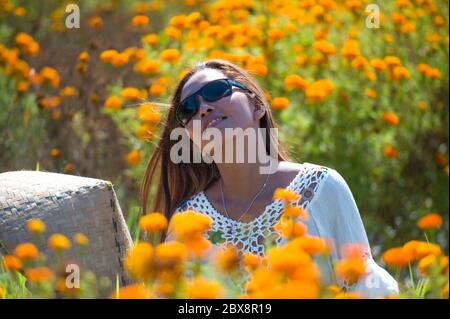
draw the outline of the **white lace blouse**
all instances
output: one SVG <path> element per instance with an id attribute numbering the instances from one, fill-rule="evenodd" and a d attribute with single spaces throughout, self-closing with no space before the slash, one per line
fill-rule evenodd
<path id="1" fill-rule="evenodd" d="M 301 168 L 299 172 L 287 188 L 296 192 L 301 198 L 297 204 L 301 206 L 310 214 L 306 223 L 309 234 L 333 241 L 333 249 L 331 253 L 331 258 L 326 261 L 322 259 L 317 261 L 322 270 L 322 280 L 327 284 L 336 284 L 348 290 L 358 292 L 367 298 L 373 298 L 385 295 L 398 293 L 398 285 L 394 278 L 384 269 L 377 264 L 372 257 L 369 242 L 356 204 L 350 189 L 343 177 L 335 170 L 327 167 L 305 162 L 301 164 Z M 251 252 L 260 255 L 265 255 L 263 240 L 269 236 L 275 239 L 275 244 L 281 244 L 286 241 L 272 228 L 278 221 L 282 213 L 283 204 L 282 200 L 276 200 L 267 205 L 263 213 L 253 220 L 246 223 L 230 219 L 216 210 L 208 200 L 203 191 L 201 191 L 191 197 L 178 207 L 173 214 L 190 209 L 209 215 L 213 220 L 212 232 L 220 232 L 223 239 L 218 246 L 223 246 L 228 243 L 235 245 L 239 250 Z M 365 247 L 366 275 L 351 287 L 344 282 L 336 280 L 333 264 L 341 258 L 342 246 L 351 243 L 361 244 Z M 173 240 L 173 234 L 170 229 L 166 241 Z"/>

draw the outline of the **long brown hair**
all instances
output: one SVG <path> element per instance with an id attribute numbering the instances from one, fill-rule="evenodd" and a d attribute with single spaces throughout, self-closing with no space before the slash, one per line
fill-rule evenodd
<path id="1" fill-rule="evenodd" d="M 206 68 L 216 69 L 222 72 L 226 77 L 241 82 L 256 95 L 252 99 L 256 107 L 265 109 L 265 114 L 260 121 L 260 128 L 266 128 L 266 151 L 270 155 L 270 143 L 274 143 L 273 138 L 268 129 L 277 127 L 263 92 L 260 87 L 247 71 L 228 61 L 219 59 L 213 59 L 200 63 L 183 76 L 178 84 L 171 100 L 170 107 L 164 122 L 164 129 L 153 154 L 148 162 L 141 186 L 141 213 L 147 213 L 148 196 L 153 180 L 159 170 L 159 179 L 155 198 L 153 198 L 153 211 L 163 212 L 169 220 L 177 207 L 187 199 L 198 192 L 204 190 L 221 176 L 214 161 L 210 164 L 204 162 L 198 163 L 173 163 L 170 158 L 171 147 L 178 142 L 170 139 L 170 132 L 181 125 L 176 121 L 174 109 L 179 105 L 182 90 L 186 82 L 197 72 Z M 289 160 L 289 156 L 281 144 L 277 144 L 278 160 Z M 191 157 L 193 148 L 192 140 L 190 145 Z"/>

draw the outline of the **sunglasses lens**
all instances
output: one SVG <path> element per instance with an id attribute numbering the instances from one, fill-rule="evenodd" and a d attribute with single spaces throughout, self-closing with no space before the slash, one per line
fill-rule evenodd
<path id="1" fill-rule="evenodd" d="M 202 95 L 205 100 L 210 101 L 214 101 L 223 97 L 229 88 L 229 83 L 225 80 L 217 80 L 219 81 L 214 81 L 206 85 L 202 91 Z"/>
<path id="2" fill-rule="evenodd" d="M 176 114 L 178 121 L 185 125 L 189 122 L 192 117 L 197 113 L 199 107 L 196 100 L 199 93 L 205 100 L 210 101 L 215 101 L 225 96 L 227 92 L 231 92 L 230 87 L 227 80 L 216 80 L 209 83 L 204 86 L 201 92 L 187 98 L 177 110 L 177 114 Z"/>
<path id="3" fill-rule="evenodd" d="M 178 109 L 178 114 L 177 116 L 179 121 L 181 121 L 184 125 L 195 115 L 197 111 L 197 107 L 196 102 L 194 97 L 190 98 L 188 98 Z"/>

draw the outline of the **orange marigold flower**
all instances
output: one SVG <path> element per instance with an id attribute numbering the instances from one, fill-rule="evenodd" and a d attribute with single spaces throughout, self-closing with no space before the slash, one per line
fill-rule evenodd
<path id="1" fill-rule="evenodd" d="M 164 50 L 160 53 L 160 59 L 166 62 L 173 63 L 175 63 L 179 61 L 181 56 L 180 52 L 176 49 L 172 48 Z"/>
<path id="2" fill-rule="evenodd" d="M 231 244 L 227 244 L 227 246 L 217 251 L 215 256 L 217 265 L 220 270 L 225 273 L 229 273 L 234 271 L 238 269 L 240 260 L 241 258 L 240 254 L 237 248 Z"/>
<path id="3" fill-rule="evenodd" d="M 371 81 L 376 81 L 377 77 L 376 73 L 371 71 L 366 71 L 365 74 L 366 78 L 370 80 Z"/>
<path id="4" fill-rule="evenodd" d="M 293 206 L 287 205 L 287 206 L 284 211 L 284 215 L 290 217 L 298 217 L 302 219 L 303 220 L 308 220 L 309 216 L 308 212 L 302 207 L 300 206 Z"/>
<path id="5" fill-rule="evenodd" d="M 192 239 L 187 240 L 183 243 L 185 243 L 191 256 L 198 259 L 203 258 L 207 252 L 208 252 L 212 245 L 210 241 L 207 239 L 203 237 L 195 237 Z"/>
<path id="6" fill-rule="evenodd" d="M 48 244 L 50 248 L 57 251 L 61 251 L 69 249 L 71 245 L 70 241 L 65 235 L 56 233 L 56 234 L 51 235 L 48 241 Z"/>
<path id="7" fill-rule="evenodd" d="M 136 135 L 139 139 L 144 140 L 150 140 L 155 132 L 156 132 L 156 128 L 153 126 L 147 123 L 145 123 L 139 127 L 136 133 Z"/>
<path id="8" fill-rule="evenodd" d="M 161 117 L 160 113 L 156 112 L 148 112 L 137 116 L 142 121 L 148 123 L 157 123 L 160 121 Z"/>
<path id="9" fill-rule="evenodd" d="M 118 53 L 112 56 L 110 63 L 115 67 L 120 67 L 126 65 L 129 61 L 130 57 L 129 53 L 121 52 L 123 53 Z"/>
<path id="10" fill-rule="evenodd" d="M 279 279 L 279 274 L 272 269 L 265 267 L 260 267 L 255 270 L 252 274 L 250 280 L 245 283 L 245 288 L 250 297 L 262 297 L 267 290 L 271 290 L 278 285 Z"/>
<path id="11" fill-rule="evenodd" d="M 148 25 L 149 21 L 149 20 L 148 16 L 142 15 L 137 15 L 132 18 L 132 25 L 138 27 L 140 27 Z"/>
<path id="12" fill-rule="evenodd" d="M 19 81 L 17 82 L 16 83 L 16 90 L 19 92 L 24 92 L 28 90 L 30 85 L 30 82 L 26 81 Z"/>
<path id="13" fill-rule="evenodd" d="M 289 281 L 273 286 L 269 289 L 263 291 L 259 298 L 270 299 L 315 299 L 319 298 L 319 294 L 320 288 L 316 283 L 309 281 Z"/>
<path id="14" fill-rule="evenodd" d="M 345 260 L 337 262 L 335 266 L 336 272 L 338 276 L 342 279 L 347 281 L 350 285 L 355 283 L 364 275 L 365 271 L 365 263 L 361 260 L 351 259 L 353 260 Z"/>
<path id="15" fill-rule="evenodd" d="M 152 246 L 148 243 L 144 242 L 138 242 L 133 248 L 128 251 L 125 261 L 125 267 L 127 271 L 134 279 L 139 280 L 146 280 L 150 279 L 153 275 L 153 270 L 154 250 Z"/>
<path id="16" fill-rule="evenodd" d="M 269 70 L 268 71 L 268 67 L 265 64 L 261 63 L 248 63 L 245 68 L 248 72 L 253 73 L 254 73 L 257 75 L 262 77 L 267 75 Z"/>
<path id="17" fill-rule="evenodd" d="M 323 239 L 319 237 L 310 235 L 299 237 L 292 240 L 289 244 L 299 248 L 311 255 L 329 255 L 331 247 L 329 243 Z"/>
<path id="18" fill-rule="evenodd" d="M 54 275 L 52 271 L 47 267 L 35 267 L 37 268 L 33 268 L 27 269 L 25 271 L 25 275 L 30 282 L 35 283 L 40 283 L 50 281 L 54 278 Z"/>
<path id="19" fill-rule="evenodd" d="M 91 17 L 88 22 L 89 26 L 97 30 L 100 30 L 103 26 L 103 19 L 99 16 L 93 16 L 95 17 Z"/>
<path id="20" fill-rule="evenodd" d="M 337 294 L 333 297 L 336 299 L 361 299 L 362 297 L 363 296 L 359 293 L 355 292 L 342 292 Z"/>
<path id="21" fill-rule="evenodd" d="M 324 80 L 319 80 L 314 82 L 310 85 L 308 87 L 305 92 L 306 98 L 308 103 L 318 103 L 323 102 L 328 95 L 333 91 L 334 87 L 333 83 L 329 80 L 326 80 L 322 79 Z"/>
<path id="22" fill-rule="evenodd" d="M 116 96 L 111 96 L 107 98 L 104 104 L 104 106 L 108 109 L 115 111 L 119 110 L 122 106 L 122 101 L 120 97 Z"/>
<path id="23" fill-rule="evenodd" d="M 374 90 L 369 88 L 368 90 L 367 88 L 366 94 L 369 98 L 374 99 L 378 98 L 377 97 L 377 92 Z"/>
<path id="24" fill-rule="evenodd" d="M 210 216 L 191 210 L 180 212 L 173 216 L 171 222 L 173 226 L 177 239 L 183 241 L 188 240 L 192 238 L 197 238 L 205 232 L 211 228 L 213 221 Z"/>
<path id="25" fill-rule="evenodd" d="M 164 34 L 168 36 L 167 37 L 172 39 L 179 40 L 182 38 L 182 31 L 180 31 L 180 29 L 173 27 L 168 27 L 164 29 Z"/>
<path id="26" fill-rule="evenodd" d="M 271 248 L 267 254 L 268 262 L 271 268 L 275 271 L 279 271 L 289 276 L 293 276 L 298 269 L 303 269 L 312 262 L 311 256 L 302 250 L 292 249 L 292 246 L 279 246 Z"/>
<path id="27" fill-rule="evenodd" d="M 159 270 L 169 269 L 173 269 L 179 265 L 187 260 L 188 254 L 188 250 L 186 245 L 182 243 L 175 241 L 171 241 L 169 242 L 165 242 L 157 246 L 155 250 L 155 267 Z"/>
<path id="28" fill-rule="evenodd" d="M 142 159 L 142 156 L 139 150 L 133 149 L 135 150 L 130 151 L 127 155 L 127 163 L 131 166 L 135 166 L 139 164 Z"/>
<path id="29" fill-rule="evenodd" d="M 149 89 L 150 94 L 154 96 L 159 96 L 163 94 L 165 94 L 166 90 L 165 86 L 157 83 L 153 84 L 152 84 Z"/>
<path id="30" fill-rule="evenodd" d="M 279 29 L 270 29 L 268 32 L 268 36 L 270 40 L 275 41 L 277 41 L 283 39 L 284 37 L 285 36 L 283 31 Z"/>
<path id="31" fill-rule="evenodd" d="M 188 298 L 199 299 L 214 299 L 222 297 L 222 287 L 217 281 L 213 281 L 205 279 L 200 277 L 196 277 L 196 278 L 187 284 L 186 290 Z"/>
<path id="32" fill-rule="evenodd" d="M 397 66 L 395 67 L 394 68 L 392 74 L 394 80 L 408 79 L 410 78 L 410 74 L 408 69 L 402 66 Z"/>
<path id="33" fill-rule="evenodd" d="M 299 195 L 295 192 L 286 188 L 277 188 L 274 193 L 274 197 L 273 195 L 274 200 L 282 200 L 286 202 L 299 201 L 301 197 L 300 195 Z"/>
<path id="34" fill-rule="evenodd" d="M 276 97 L 272 99 L 271 103 L 271 107 L 275 110 L 281 110 L 286 109 L 289 105 L 289 99 L 285 97 Z"/>
<path id="35" fill-rule="evenodd" d="M 419 101 L 419 103 L 417 103 L 418 108 L 422 110 L 426 110 L 428 107 L 426 102 L 424 101 Z"/>
<path id="36" fill-rule="evenodd" d="M 353 59 L 360 55 L 359 46 L 358 42 L 355 40 L 348 40 L 346 41 L 345 41 L 341 50 L 341 54 L 345 57 L 349 59 Z"/>
<path id="37" fill-rule="evenodd" d="M 385 112 L 383 115 L 383 120 L 387 123 L 392 126 L 397 126 L 399 123 L 399 118 L 397 114 L 393 112 Z"/>
<path id="38" fill-rule="evenodd" d="M 149 233 L 152 232 L 160 232 L 166 229 L 168 225 L 168 222 L 166 217 L 162 214 L 158 212 L 154 212 L 152 213 L 151 213 L 141 217 L 139 221 L 139 227 L 144 231 Z"/>
<path id="39" fill-rule="evenodd" d="M 416 260 L 420 259 L 426 256 L 431 254 L 436 256 L 440 256 L 442 253 L 442 251 L 439 245 L 432 243 L 414 240 L 411 240 L 403 245 L 403 249 L 404 249 L 414 257 L 411 257 L 415 260 Z"/>
<path id="40" fill-rule="evenodd" d="M 376 59 L 371 60 L 371 64 L 374 69 L 379 72 L 383 72 L 387 67 L 387 63 L 384 60 L 376 58 Z"/>
<path id="41" fill-rule="evenodd" d="M 155 113 L 155 105 L 154 105 L 151 103 L 145 102 L 140 105 L 136 115 L 139 120 L 144 121 L 145 116 L 148 114 Z"/>
<path id="42" fill-rule="evenodd" d="M 297 237 L 304 236 L 307 232 L 307 226 L 304 224 L 300 222 L 296 222 L 291 218 L 282 218 L 278 223 L 274 225 L 274 229 L 284 238 L 288 239 L 292 237 Z"/>
<path id="43" fill-rule="evenodd" d="M 26 13 L 26 9 L 23 7 L 16 7 L 13 12 L 14 15 L 16 16 L 23 17 Z"/>
<path id="44" fill-rule="evenodd" d="M 364 70 L 367 69 L 368 65 L 368 62 L 366 58 L 362 56 L 357 56 L 359 57 L 354 58 L 351 63 L 351 66 L 356 69 L 360 69 Z"/>
<path id="45" fill-rule="evenodd" d="M 32 243 L 23 243 L 18 245 L 17 245 L 15 249 L 15 256 L 22 260 L 27 261 L 34 261 L 38 259 L 39 252 L 37 247 Z"/>
<path id="46" fill-rule="evenodd" d="M 386 156 L 390 158 L 394 159 L 398 158 L 400 152 L 391 145 L 386 145 L 383 151 L 385 155 Z"/>
<path id="47" fill-rule="evenodd" d="M 154 60 L 150 60 L 142 59 L 134 65 L 134 71 L 140 74 L 146 75 L 151 74 L 158 73 L 160 70 L 160 64 L 158 61 Z"/>
<path id="48" fill-rule="evenodd" d="M 326 56 L 330 56 L 336 54 L 336 47 L 332 44 L 328 42 L 325 40 L 321 40 L 314 42 L 313 47 L 319 52 L 325 55 Z"/>
<path id="49" fill-rule="evenodd" d="M 15 44 L 22 50 L 27 54 L 31 55 L 32 56 L 36 55 L 39 51 L 39 43 L 36 42 L 31 36 L 26 33 L 22 32 L 21 32 L 15 36 Z"/>
<path id="50" fill-rule="evenodd" d="M 448 162 L 448 158 L 446 154 L 440 151 L 438 151 L 435 153 L 435 157 L 436 163 L 442 166 L 446 165 Z"/>
<path id="51" fill-rule="evenodd" d="M 133 101 L 138 99 L 140 94 L 140 92 L 137 88 L 131 87 L 125 87 L 127 88 L 123 88 L 121 93 L 123 98 L 127 100 L 131 100 Z"/>
<path id="52" fill-rule="evenodd" d="M 83 51 L 79 54 L 78 59 L 79 61 L 83 63 L 87 63 L 89 60 L 89 53 L 87 51 Z"/>
<path id="53" fill-rule="evenodd" d="M 358 244 L 349 244 L 344 246 L 342 252 L 342 259 L 336 263 L 336 268 L 335 266 L 337 276 L 343 280 L 345 280 L 351 285 L 355 283 L 364 275 L 366 270 L 366 266 L 365 259 L 363 255 L 363 247 Z"/>
<path id="54" fill-rule="evenodd" d="M 415 24 L 410 22 L 405 22 L 407 23 L 402 24 L 401 28 L 401 32 L 404 33 L 410 33 L 415 31 L 416 29 L 416 28 Z"/>
<path id="55" fill-rule="evenodd" d="M 53 158 L 57 158 L 60 157 L 61 153 L 59 149 L 57 148 L 52 148 L 51 151 L 51 155 Z"/>
<path id="56" fill-rule="evenodd" d="M 446 23 L 446 21 L 444 17 L 440 16 L 437 16 L 433 18 L 433 24 L 438 27 L 444 26 Z"/>
<path id="57" fill-rule="evenodd" d="M 105 62 L 110 63 L 112 62 L 113 57 L 117 55 L 118 53 L 119 52 L 113 49 L 109 49 L 111 50 L 106 50 L 101 53 L 100 55 L 100 59 Z"/>
<path id="58" fill-rule="evenodd" d="M 81 246 L 85 246 L 89 244 L 89 240 L 87 236 L 82 233 L 75 233 L 74 236 L 74 241 L 77 245 Z"/>
<path id="59" fill-rule="evenodd" d="M 45 67 L 41 69 L 40 74 L 44 80 L 46 80 L 50 83 L 52 87 L 58 87 L 60 83 L 60 78 L 58 73 L 56 69 L 49 67 Z"/>
<path id="60" fill-rule="evenodd" d="M 433 273 L 433 269 L 434 269 L 438 268 L 441 273 L 448 271 L 448 265 L 449 261 L 447 256 L 441 256 L 431 255 L 433 254 L 425 256 L 421 259 L 420 260 L 417 267 L 418 267 L 419 273 L 424 276 L 427 276 Z"/>
<path id="61" fill-rule="evenodd" d="M 437 79 L 441 77 L 441 71 L 439 69 L 435 68 L 428 68 L 425 72 L 425 76 L 432 79 Z"/>
<path id="62" fill-rule="evenodd" d="M 64 172 L 66 172 L 68 174 L 72 174 L 75 170 L 75 166 L 74 164 L 69 162 L 70 163 L 67 163 L 64 167 Z"/>
<path id="63" fill-rule="evenodd" d="M 149 289 L 143 284 L 134 284 L 132 285 L 131 285 L 120 288 L 118 292 L 113 292 L 111 296 L 111 298 L 116 299 L 149 299 L 153 298 L 153 295 Z"/>
<path id="64" fill-rule="evenodd" d="M 158 43 L 158 34 L 148 34 L 142 38 L 142 41 L 146 44 L 150 45 L 154 45 Z"/>
<path id="65" fill-rule="evenodd" d="M 284 83 L 287 90 L 297 89 L 304 90 L 308 87 L 308 81 L 305 80 L 305 79 L 298 75 L 294 74 L 290 75 L 289 75 L 285 78 Z"/>
<path id="66" fill-rule="evenodd" d="M 384 58 L 384 62 L 388 65 L 386 66 L 393 67 L 400 66 L 401 64 L 401 62 L 399 58 L 394 56 L 387 56 Z"/>
<path id="67" fill-rule="evenodd" d="M 441 227 L 443 222 L 442 218 L 439 214 L 435 213 L 430 213 L 420 218 L 417 224 L 421 229 L 430 229 L 439 228 Z"/>
<path id="68" fill-rule="evenodd" d="M 172 17 L 169 22 L 169 25 L 180 29 L 184 28 L 188 23 L 188 17 L 185 15 L 178 15 Z"/>
<path id="69" fill-rule="evenodd" d="M 255 254 L 249 252 L 245 252 L 243 255 L 242 263 L 247 271 L 254 271 L 262 262 L 261 257 Z"/>
<path id="70" fill-rule="evenodd" d="M 7 255 L 3 257 L 3 264 L 7 272 L 8 271 L 12 272 L 19 271 L 22 267 L 22 263 L 20 259 L 15 256 L 11 255 Z"/>
<path id="71" fill-rule="evenodd" d="M 65 86 L 60 92 L 60 96 L 65 97 L 74 97 L 78 95 L 77 89 L 73 87 L 69 86 Z"/>
<path id="72" fill-rule="evenodd" d="M 412 261 L 414 257 L 411 251 L 407 249 L 404 249 L 404 247 L 394 247 L 396 248 L 387 249 L 389 250 L 385 251 L 382 257 L 383 261 L 388 265 L 395 266 L 402 268 L 406 266 Z"/>
<path id="73" fill-rule="evenodd" d="M 41 234 L 46 231 L 46 226 L 44 222 L 42 220 L 38 219 L 31 219 L 27 221 L 27 229 L 30 233 L 35 234 Z"/>
<path id="74" fill-rule="evenodd" d="M 430 67 L 430 66 L 424 63 L 421 63 L 416 66 L 416 70 L 420 73 L 425 75 L 427 71 Z"/>

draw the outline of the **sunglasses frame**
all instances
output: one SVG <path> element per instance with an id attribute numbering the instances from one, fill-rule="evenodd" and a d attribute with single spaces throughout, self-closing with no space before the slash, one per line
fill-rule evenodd
<path id="1" fill-rule="evenodd" d="M 197 113 L 200 107 L 200 106 L 197 100 L 197 96 L 199 95 L 207 101 L 211 102 L 216 101 L 224 97 L 232 94 L 232 87 L 234 86 L 246 91 L 255 94 L 243 84 L 237 81 L 227 78 L 222 78 L 220 79 L 216 79 L 209 82 L 204 85 L 198 90 L 181 101 L 178 107 L 176 108 L 175 113 L 176 120 L 184 127 Z M 228 88 L 223 95 L 213 100 L 207 100 L 202 93 L 205 87 L 216 81 L 224 81 L 228 84 Z M 181 121 L 179 117 L 179 110 L 184 107 L 182 106 L 187 100 L 193 98 L 195 103 L 196 109 L 192 116 L 185 122 Z"/>

